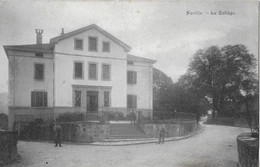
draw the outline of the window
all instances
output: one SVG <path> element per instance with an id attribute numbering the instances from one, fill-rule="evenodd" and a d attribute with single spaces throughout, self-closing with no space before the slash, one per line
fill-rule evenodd
<path id="1" fill-rule="evenodd" d="M 110 102 L 109 98 L 110 100 L 109 96 L 109 92 L 104 92 L 104 107 L 109 107 L 109 100 Z"/>
<path id="2" fill-rule="evenodd" d="M 34 69 L 34 79 L 37 80 L 44 80 L 44 64 L 35 64 Z"/>
<path id="3" fill-rule="evenodd" d="M 31 106 L 34 107 L 47 107 L 47 92 L 43 91 L 32 91 L 31 94 Z"/>
<path id="4" fill-rule="evenodd" d="M 75 39 L 74 42 L 74 49 L 77 50 L 83 50 L 83 40 L 81 39 Z"/>
<path id="5" fill-rule="evenodd" d="M 38 57 L 43 57 L 43 53 L 35 53 L 35 56 Z"/>
<path id="6" fill-rule="evenodd" d="M 89 63 L 89 79 L 97 79 L 97 64 L 95 63 Z"/>
<path id="7" fill-rule="evenodd" d="M 130 84 L 136 84 L 137 82 L 137 72 L 135 71 L 128 71 L 127 74 L 127 83 Z"/>
<path id="8" fill-rule="evenodd" d="M 97 51 L 97 38 L 95 37 L 89 37 L 88 45 L 89 49 L 88 47 L 89 51 Z"/>
<path id="9" fill-rule="evenodd" d="M 110 52 L 110 43 L 108 42 L 103 42 L 103 46 L 102 51 L 105 52 Z"/>
<path id="10" fill-rule="evenodd" d="M 137 108 L 137 96 L 135 95 L 127 95 L 127 108 Z"/>
<path id="11" fill-rule="evenodd" d="M 75 90 L 75 96 L 74 103 L 75 107 L 80 107 L 81 105 L 81 91 L 79 90 Z"/>
<path id="12" fill-rule="evenodd" d="M 83 79 L 83 63 L 81 62 L 74 62 L 74 78 L 79 79 Z"/>
<path id="13" fill-rule="evenodd" d="M 103 64 L 102 67 L 102 80 L 110 80 L 110 65 L 106 64 Z"/>

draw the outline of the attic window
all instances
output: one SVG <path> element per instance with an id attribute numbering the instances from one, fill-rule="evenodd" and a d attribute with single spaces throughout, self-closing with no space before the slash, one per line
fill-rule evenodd
<path id="1" fill-rule="evenodd" d="M 83 50 L 83 40 L 81 39 L 75 39 L 74 42 L 74 49 L 77 50 Z"/>
<path id="2" fill-rule="evenodd" d="M 132 61 L 127 61 L 127 64 L 130 65 L 134 65 L 134 62 Z"/>
<path id="3" fill-rule="evenodd" d="M 43 57 L 43 53 L 35 53 L 35 56 L 38 57 Z"/>
<path id="4" fill-rule="evenodd" d="M 89 44 L 88 42 L 88 47 L 89 51 L 97 51 L 98 50 L 97 47 L 97 38 L 95 37 L 89 37 L 88 40 Z"/>
<path id="5" fill-rule="evenodd" d="M 103 52 L 110 52 L 110 43 L 108 42 L 103 42 L 103 50 L 102 48 Z"/>

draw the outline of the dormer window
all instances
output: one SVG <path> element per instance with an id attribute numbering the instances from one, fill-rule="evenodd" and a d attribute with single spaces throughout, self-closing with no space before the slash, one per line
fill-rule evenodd
<path id="1" fill-rule="evenodd" d="M 110 52 L 110 42 L 107 42 L 103 41 L 103 46 L 102 51 L 105 52 Z"/>
<path id="2" fill-rule="evenodd" d="M 97 37 L 89 37 L 88 40 L 88 50 L 91 51 L 98 51 L 97 44 Z"/>
<path id="3" fill-rule="evenodd" d="M 43 53 L 35 53 L 35 56 L 38 57 L 43 57 Z"/>
<path id="4" fill-rule="evenodd" d="M 74 49 L 77 50 L 83 50 L 83 39 L 75 39 L 74 42 Z"/>

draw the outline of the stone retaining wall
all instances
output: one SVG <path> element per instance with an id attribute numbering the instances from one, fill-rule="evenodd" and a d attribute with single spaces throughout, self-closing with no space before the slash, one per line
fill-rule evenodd
<path id="1" fill-rule="evenodd" d="M 110 136 L 110 125 L 108 124 L 91 123 L 87 122 L 88 123 L 83 122 L 79 122 L 77 123 L 61 123 L 61 125 L 63 128 L 63 140 L 66 141 L 85 142 L 99 141 L 103 141 Z"/>
<path id="2" fill-rule="evenodd" d="M 198 125 L 196 121 L 188 121 L 190 122 L 174 123 L 170 123 L 172 122 L 166 123 L 160 123 L 164 126 L 166 133 L 166 137 L 170 137 L 181 136 L 188 134 L 194 131 L 198 128 Z M 157 137 L 158 135 L 158 128 L 159 124 L 142 124 L 140 126 L 145 133 L 148 137 Z"/>
<path id="3" fill-rule="evenodd" d="M 7 164 L 13 161 L 17 158 L 17 143 L 18 135 L 17 131 L 10 131 L 0 130 L 0 166 L 6 164 Z"/>
<path id="4" fill-rule="evenodd" d="M 239 165 L 242 167 L 258 167 L 259 165 L 259 158 L 258 154 L 259 146 L 259 141 L 257 138 L 253 138 L 251 137 L 251 133 L 241 133 L 237 138 L 237 147 L 238 151 Z"/>

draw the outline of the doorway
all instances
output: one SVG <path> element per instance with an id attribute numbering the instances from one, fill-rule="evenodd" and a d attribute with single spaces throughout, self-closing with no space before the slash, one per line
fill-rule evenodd
<path id="1" fill-rule="evenodd" d="M 98 91 L 87 91 L 87 113 L 97 113 L 98 111 Z"/>

